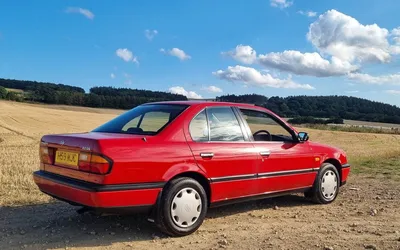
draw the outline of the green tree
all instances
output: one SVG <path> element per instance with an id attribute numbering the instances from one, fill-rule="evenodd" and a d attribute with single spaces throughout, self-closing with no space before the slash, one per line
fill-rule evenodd
<path id="1" fill-rule="evenodd" d="M 5 87 L 0 86 L 0 99 L 6 99 L 7 93 L 8 92 Z"/>
<path id="2" fill-rule="evenodd" d="M 7 96 L 6 94 L 6 98 L 7 100 L 16 101 L 20 101 L 21 99 L 18 95 L 18 94 L 12 91 L 8 91 Z"/>

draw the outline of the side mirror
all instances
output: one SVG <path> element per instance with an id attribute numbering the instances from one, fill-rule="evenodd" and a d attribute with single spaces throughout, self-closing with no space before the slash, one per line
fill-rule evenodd
<path id="1" fill-rule="evenodd" d="M 305 132 L 299 132 L 298 134 L 298 138 L 300 142 L 304 142 L 309 140 L 309 137 L 307 133 Z"/>

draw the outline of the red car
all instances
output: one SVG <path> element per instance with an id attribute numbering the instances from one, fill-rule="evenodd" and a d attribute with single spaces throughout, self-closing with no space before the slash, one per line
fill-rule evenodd
<path id="1" fill-rule="evenodd" d="M 346 183 L 350 168 L 345 154 L 342 150 L 309 141 L 307 133 L 297 131 L 282 119 L 267 109 L 247 104 L 195 101 L 184 101 L 180 102 L 164 102 L 144 104 L 126 112 L 89 133 L 52 135 L 46 135 L 41 139 L 40 154 L 41 161 L 40 170 L 34 173 L 34 179 L 41 191 L 56 198 L 87 209 L 110 212 L 135 211 L 148 211 L 149 220 L 155 222 L 161 230 L 170 235 L 177 236 L 187 235 L 197 230 L 203 222 L 208 208 L 248 200 L 257 199 L 297 192 L 304 192 L 305 196 L 317 203 L 325 204 L 334 201 L 338 194 L 340 186 Z"/>

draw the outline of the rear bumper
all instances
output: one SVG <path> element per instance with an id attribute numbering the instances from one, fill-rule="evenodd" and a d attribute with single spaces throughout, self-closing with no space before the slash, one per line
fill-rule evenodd
<path id="1" fill-rule="evenodd" d="M 102 209 L 121 210 L 133 210 L 144 211 L 149 209 L 155 204 L 159 193 L 164 185 L 163 182 L 147 183 L 108 185 L 103 185 L 81 181 L 43 171 L 35 171 L 33 177 L 35 182 L 41 191 L 60 200 L 65 201 L 74 205 L 78 205 L 101 210 Z"/>

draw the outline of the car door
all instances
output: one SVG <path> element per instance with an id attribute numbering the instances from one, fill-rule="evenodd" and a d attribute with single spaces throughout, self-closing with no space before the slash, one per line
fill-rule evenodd
<path id="1" fill-rule="evenodd" d="M 277 117 L 271 113 L 265 112 L 258 110 L 244 109 L 240 109 L 242 118 L 243 118 L 253 141 L 254 146 L 259 154 L 260 159 L 257 172 L 258 176 L 258 193 L 264 193 L 285 191 L 304 188 L 312 186 L 317 172 L 317 163 L 313 153 L 310 148 L 308 142 L 299 142 L 296 137 L 296 133 L 288 126 Z"/>
<path id="2" fill-rule="evenodd" d="M 243 124 L 238 121 L 238 115 L 232 107 L 209 107 L 200 111 L 190 122 L 187 141 L 199 166 L 204 170 L 209 178 L 211 185 L 211 202 L 221 201 L 253 195 L 257 192 L 256 184 L 256 180 L 258 156 L 253 145 L 244 130 Z"/>

